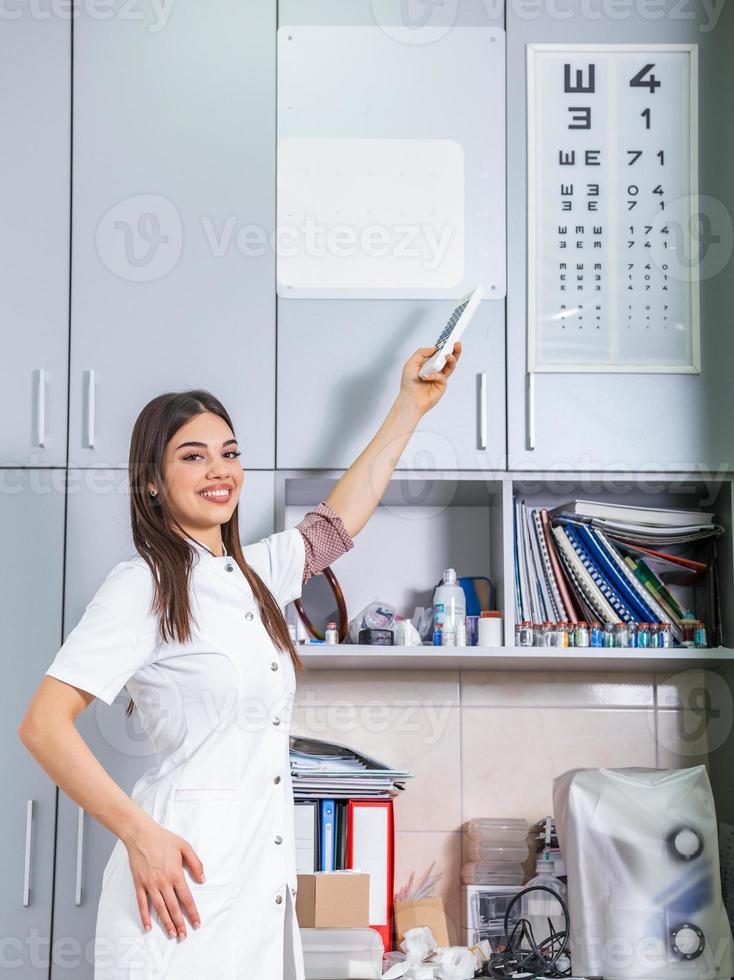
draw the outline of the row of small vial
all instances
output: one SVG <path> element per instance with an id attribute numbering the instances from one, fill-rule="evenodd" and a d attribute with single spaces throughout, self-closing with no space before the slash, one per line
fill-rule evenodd
<path id="1" fill-rule="evenodd" d="M 547 621 L 541 624 L 533 624 L 529 620 L 515 625 L 515 647 L 554 647 L 558 648 L 581 647 L 604 648 L 667 648 L 672 646 L 671 624 L 667 622 L 659 623 L 632 622 L 628 623 L 605 623 L 580 621 L 576 623 Z M 699 647 L 707 647 L 705 626 L 696 622 L 689 645 Z"/>

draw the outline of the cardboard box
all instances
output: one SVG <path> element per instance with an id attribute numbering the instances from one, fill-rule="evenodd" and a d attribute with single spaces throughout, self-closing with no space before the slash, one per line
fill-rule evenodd
<path id="1" fill-rule="evenodd" d="M 297 874 L 296 914 L 299 926 L 306 928 L 337 927 L 369 927 L 369 874 L 355 871 L 334 871 Z"/>
<path id="2" fill-rule="evenodd" d="M 413 928 L 426 926 L 430 928 L 438 946 L 443 947 L 450 945 L 449 941 L 446 916 L 442 897 L 432 897 L 414 901 L 394 902 L 396 941 L 399 946 L 407 931 Z"/>

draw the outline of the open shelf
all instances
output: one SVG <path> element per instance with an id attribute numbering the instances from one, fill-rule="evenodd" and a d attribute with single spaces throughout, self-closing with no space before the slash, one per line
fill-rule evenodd
<path id="1" fill-rule="evenodd" d="M 307 669 L 343 669 L 490 670 L 551 670 L 634 671 L 647 672 L 669 668 L 676 670 L 695 668 L 712 668 L 734 662 L 734 650 L 728 648 L 686 649 L 672 648 L 636 654 L 601 650 L 593 653 L 590 648 L 563 651 L 539 648 L 489 647 L 441 648 L 429 646 L 415 647 L 384 647 L 365 645 L 340 644 L 332 647 L 301 645 L 298 652 Z"/>

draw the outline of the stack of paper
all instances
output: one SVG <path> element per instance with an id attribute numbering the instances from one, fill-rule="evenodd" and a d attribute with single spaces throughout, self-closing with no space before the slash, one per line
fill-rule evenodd
<path id="1" fill-rule="evenodd" d="M 410 772 L 393 769 L 374 759 L 345 746 L 322 740 L 296 736 L 290 736 L 290 766 L 294 798 L 385 798 L 397 796 L 405 788 L 404 781 L 412 776 Z"/>

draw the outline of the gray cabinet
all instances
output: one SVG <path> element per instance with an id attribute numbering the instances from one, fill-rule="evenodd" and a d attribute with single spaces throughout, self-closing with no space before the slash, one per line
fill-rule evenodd
<path id="1" fill-rule="evenodd" d="M 126 470 L 70 470 L 68 501 L 64 636 L 68 635 L 82 616 L 87 605 L 111 567 L 134 554 L 129 524 L 129 487 Z M 53 965 L 51 977 L 55 979 L 69 976 L 69 966 L 73 966 L 75 980 L 92 980 L 95 929 L 102 874 L 116 839 L 100 822 L 87 814 L 61 790 L 59 796 L 53 927 L 55 937 L 74 937 L 74 950 Z M 76 721 L 78 730 L 102 766 L 127 794 L 144 771 L 157 766 L 157 758 L 134 710 L 130 718 L 125 714 L 129 698 L 124 688 L 110 707 L 96 698 Z M 247 544 L 274 531 L 274 477 L 272 471 L 246 473 L 240 504 L 240 537 Z"/>
<path id="2" fill-rule="evenodd" d="M 3 968 L 29 980 L 47 978 L 51 921 L 56 787 L 17 736 L 17 730 L 53 650 L 57 649 L 61 635 L 64 523 L 64 486 L 55 469 L 1 469 L 0 530 L 5 558 L 0 571 L 0 614 L 3 626 L 3 657 L 7 680 L 0 688 L 0 744 L 3 779 L 3 831 L 0 841 L 0 920 L 3 924 Z"/>
<path id="3" fill-rule="evenodd" d="M 74 23 L 73 206 L 69 463 L 74 466 L 126 467 L 131 430 L 138 413 L 151 398 L 164 391 L 203 387 L 219 397 L 231 414 L 242 444 L 244 466 L 271 469 L 274 458 L 275 256 L 270 237 L 275 224 L 275 0 L 247 3 L 229 1 L 130 11 L 129 4 L 115 0 L 102 17 L 90 8 L 80 9 Z"/>
<path id="4" fill-rule="evenodd" d="M 4 138 L 0 164 L 0 316 L 3 340 L 3 366 L 0 398 L 3 432 L 0 442 L 0 466 L 65 466 L 66 459 L 69 254 L 70 134 L 70 63 L 71 31 L 69 18 L 57 16 L 33 16 L 16 8 L 5 12 L 0 33 L 0 126 Z"/>
<path id="5" fill-rule="evenodd" d="M 278 300 L 278 396 L 277 463 L 278 468 L 347 468 L 372 437 L 398 392 L 403 362 L 416 348 L 433 345 L 454 305 L 451 301 L 351 300 Z M 484 300 L 462 339 L 462 356 L 442 401 L 422 419 L 400 460 L 397 469 L 488 469 L 505 467 L 504 326 L 504 303 Z"/>
<path id="6" fill-rule="evenodd" d="M 734 133 L 730 125 L 722 126 L 721 106 L 734 99 L 734 81 L 730 69 L 734 9 L 724 10 L 714 30 L 702 27 L 703 8 L 684 21 L 665 17 L 653 22 L 633 6 L 621 17 L 585 17 L 570 3 L 567 16 L 559 18 L 545 8 L 529 19 L 511 3 L 507 7 L 507 90 L 514 106 L 507 114 L 507 187 L 508 223 L 507 358 L 508 434 L 508 469 L 549 470 L 690 471 L 731 469 L 733 460 L 731 430 L 731 373 L 734 362 L 734 335 L 729 324 L 734 292 L 728 271 L 731 261 L 732 162 L 734 158 Z M 541 41 L 545 43 L 587 42 L 592 43 L 696 43 L 699 47 L 699 161 L 700 229 L 701 263 L 701 373 L 697 375 L 653 374 L 535 374 L 534 408 L 529 398 L 526 353 L 527 301 L 526 288 L 527 224 L 526 44 Z M 534 449 L 528 434 L 534 418 Z"/>

